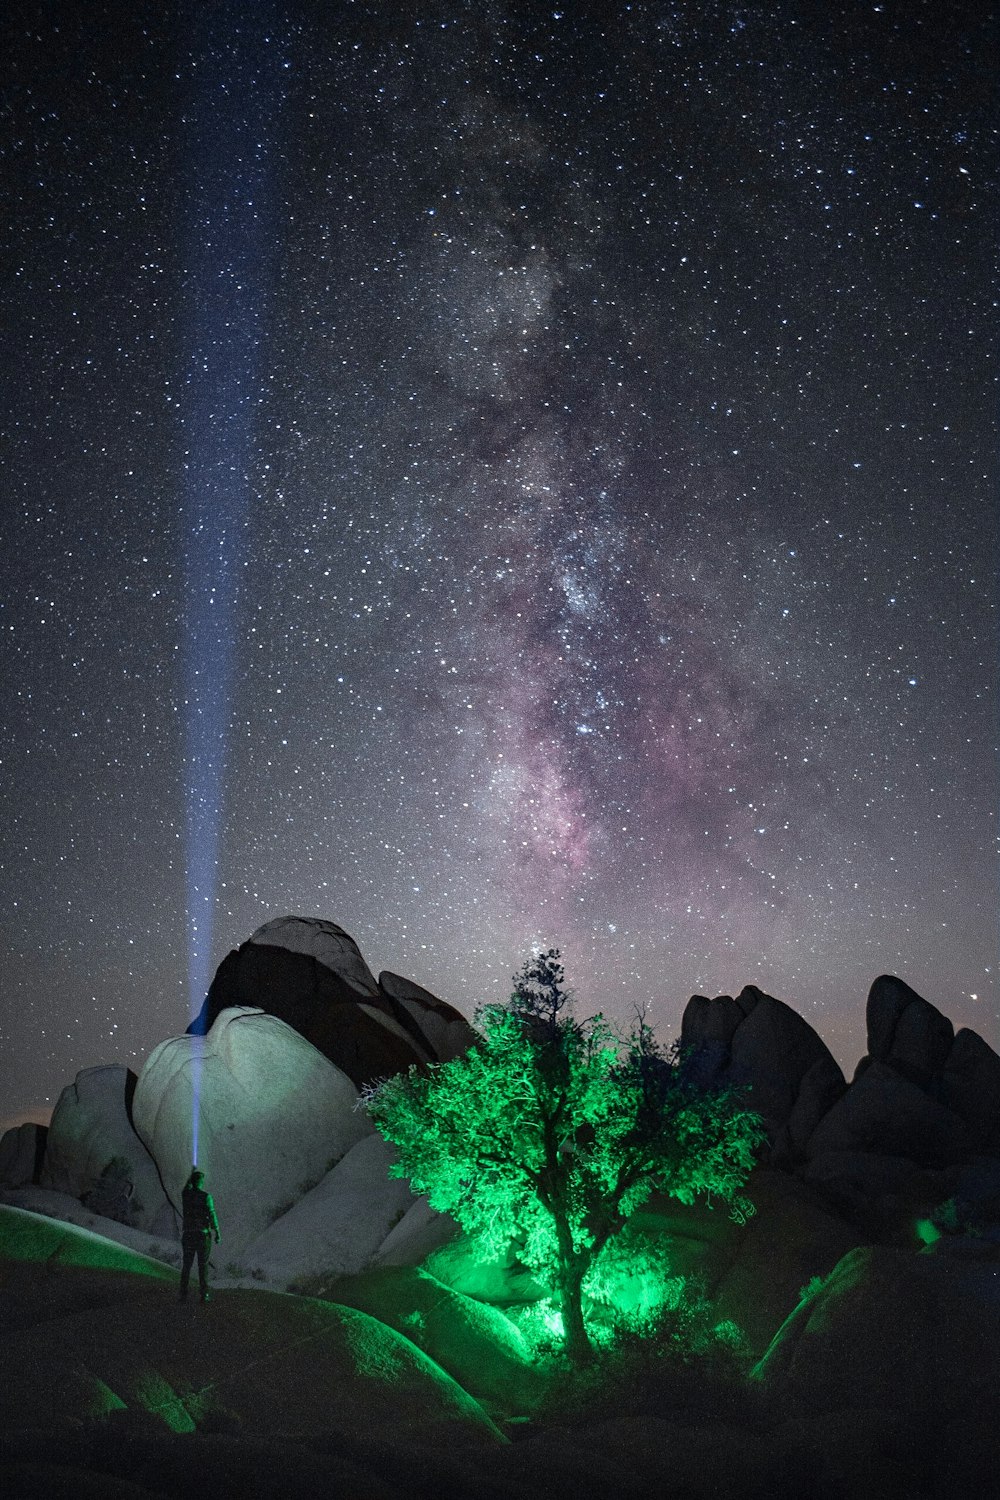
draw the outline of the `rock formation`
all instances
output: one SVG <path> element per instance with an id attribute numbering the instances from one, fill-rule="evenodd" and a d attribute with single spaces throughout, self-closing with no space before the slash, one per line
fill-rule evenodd
<path id="1" fill-rule="evenodd" d="M 693 996 L 683 1015 L 681 1044 L 694 1075 L 707 1083 L 723 1083 L 746 1089 L 748 1106 L 761 1114 L 767 1128 L 774 1161 L 801 1158 L 815 1127 L 846 1088 L 843 1073 L 824 1043 L 809 1024 L 789 1006 L 753 986 L 746 986 L 737 998 Z"/>
<path id="2" fill-rule="evenodd" d="M 859 1062 L 859 1074 L 873 1062 L 882 1063 L 925 1090 L 945 1063 L 954 1039 L 954 1030 L 951 1022 L 901 980 L 892 975 L 881 975 L 873 983 L 869 992 L 866 1009 L 868 1055 Z"/>
<path id="3" fill-rule="evenodd" d="M 898 979 L 881 975 L 868 996 L 868 1050 L 849 1085 L 812 1026 L 782 1002 L 749 985 L 736 997 L 693 997 L 683 1017 L 684 1066 L 705 1082 L 740 1085 L 769 1128 L 770 1148 L 745 1187 L 757 1213 L 737 1223 L 721 1207 L 652 1195 L 629 1223 L 638 1243 L 655 1246 L 651 1264 L 704 1290 L 715 1330 L 733 1323 L 758 1362 L 759 1396 L 729 1433 L 714 1407 L 668 1427 L 662 1414 L 700 1378 L 693 1364 L 658 1386 L 630 1388 L 631 1416 L 616 1415 L 603 1459 L 594 1460 L 595 1424 L 540 1449 L 519 1318 L 547 1293 L 510 1251 L 485 1264 L 478 1246 L 388 1172 L 392 1154 L 358 1106 L 358 1085 L 397 1068 L 445 1060 L 464 1051 L 473 1035 L 464 1018 L 411 981 L 384 971 L 376 982 L 351 938 L 334 924 L 289 918 L 265 926 L 222 963 L 200 1019 L 208 1032 L 172 1038 L 153 1051 L 136 1085 L 123 1068 L 86 1069 L 59 1099 L 38 1184 L 41 1135 L 25 1126 L 0 1141 L 0 1254 L 8 1381 L 0 1384 L 0 1414 L 22 1442 L 38 1434 L 37 1471 L 25 1476 L 16 1453 L 0 1478 L 13 1493 L 71 1489 L 50 1467 L 49 1438 L 77 1435 L 95 1461 L 114 1459 L 125 1420 L 199 1433 L 198 1483 L 207 1435 L 246 1426 L 243 1442 L 223 1441 L 227 1462 L 246 1461 L 238 1493 L 259 1492 L 257 1433 L 296 1433 L 291 1467 L 308 1452 L 329 1467 L 355 1437 L 382 1461 L 398 1433 L 401 1453 L 381 1478 L 346 1461 L 336 1485 L 388 1496 L 426 1478 L 426 1493 L 549 1493 L 549 1468 L 562 1454 L 566 1493 L 651 1492 L 650 1485 L 705 1494 L 990 1494 L 1000 1456 L 995 1435 L 1000 1249 L 1000 1057 Z M 176 1303 L 177 1244 L 99 1215 L 132 1213 L 146 1169 L 177 1203 L 191 1164 L 196 1098 L 200 1157 L 219 1210 L 224 1241 L 214 1255 L 212 1306 L 196 1309 Z M 491 1420 L 463 1388 L 507 1420 L 533 1419 L 525 1441 L 498 1446 Z M 484 1471 L 458 1483 L 452 1449 L 461 1437 L 463 1454 L 487 1443 Z M 750 1488 L 726 1487 L 755 1442 L 763 1455 Z M 428 1468 L 428 1430 L 448 1445 L 440 1469 Z M 300 1492 L 314 1494 L 334 1481 L 326 1468 Z M 148 1448 L 142 1485 L 160 1483 Z M 286 1494 L 283 1466 L 267 1493 Z M 267 1284 L 313 1295 L 274 1297 Z M 764 1430 L 755 1413 L 778 1414 Z"/>
<path id="4" fill-rule="evenodd" d="M 430 1060 L 444 1062 L 464 1054 L 474 1039 L 472 1030 L 465 1018 L 430 992 L 412 981 L 388 971 L 381 971 L 378 982 L 380 992 L 394 1008 L 394 1014 L 399 1015 L 400 1009 L 411 1017 L 419 1033 L 419 1045 L 430 1053 Z"/>
<path id="5" fill-rule="evenodd" d="M 963 1028 L 956 1033 L 952 1045 L 934 1082 L 936 1097 L 965 1122 L 976 1149 L 988 1154 L 1000 1155 L 1000 1057 L 973 1031 Z"/>
<path id="6" fill-rule="evenodd" d="M 470 1027 L 460 1013 L 410 981 L 386 973 L 377 984 L 352 938 L 334 923 L 288 916 L 265 924 L 220 963 L 202 1011 L 189 1030 L 204 1034 L 224 1008 L 253 1006 L 281 1019 L 309 1041 L 359 1087 L 417 1064 L 444 1060 L 465 1050 L 474 1037 Z"/>
<path id="7" fill-rule="evenodd" d="M 808 1144 L 811 1157 L 829 1152 L 869 1152 L 904 1157 L 920 1165 L 939 1167 L 965 1159 L 971 1154 L 973 1137 L 961 1119 L 888 1063 L 872 1062 L 856 1079 L 816 1127 Z"/>
<path id="8" fill-rule="evenodd" d="M 389 1233 L 415 1201 L 405 1181 L 387 1175 L 395 1154 L 382 1137 L 374 1133 L 358 1141 L 320 1182 L 246 1248 L 242 1257 L 247 1268 L 265 1267 L 269 1282 L 285 1289 L 291 1285 L 306 1286 L 360 1272 L 370 1264 Z"/>
<path id="9" fill-rule="evenodd" d="M 995 1421 L 996 1387 L 996 1351 L 1000 1342 L 1000 1302 L 996 1296 L 996 1267 L 870 1244 L 853 1250 L 805 1296 L 783 1324 L 757 1369 L 758 1377 L 812 1409 L 838 1412 L 849 1408 L 932 1414 L 936 1423 L 978 1412 Z"/>
<path id="10" fill-rule="evenodd" d="M 44 1158 L 48 1127 L 31 1122 L 25 1122 L 6 1131 L 0 1139 L 0 1190 L 24 1187 L 38 1182 Z"/>
<path id="11" fill-rule="evenodd" d="M 157 1163 L 170 1201 L 180 1209 L 182 1188 L 192 1166 L 195 1100 L 199 1118 L 198 1163 L 205 1168 L 225 1237 L 221 1258 L 237 1261 L 245 1247 L 310 1190 L 347 1151 L 373 1128 L 365 1112 L 357 1108 L 358 1094 L 352 1081 L 289 1025 L 260 1011 L 233 1008 L 221 1012 L 206 1036 L 186 1035 L 163 1041 L 147 1059 L 136 1088 L 132 1109 L 136 1128 Z"/>
<path id="12" fill-rule="evenodd" d="M 808 1147 L 810 1157 L 830 1152 L 872 1152 L 900 1157 L 924 1166 L 941 1167 L 967 1160 L 976 1153 L 996 1150 L 1000 1144 L 1000 1059 L 977 1034 L 964 1029 L 955 1035 L 951 1021 L 896 976 L 881 975 L 871 985 L 866 1010 L 868 1053 L 860 1061 L 851 1085 L 816 1128 Z"/>
<path id="13" fill-rule="evenodd" d="M 110 1202 L 104 1202 L 94 1210 L 144 1230 L 164 1228 L 163 1212 L 167 1201 L 155 1163 L 134 1129 L 130 1115 L 130 1104 L 136 1083 L 135 1073 L 119 1064 L 83 1069 L 61 1093 L 50 1122 L 39 1185 L 81 1199 L 98 1189 L 98 1184 L 113 1174 L 117 1185 L 113 1212 L 108 1213 Z"/>
<path id="14" fill-rule="evenodd" d="M 5 1287 L 14 1284 L 20 1292 L 5 1323 L 4 1366 L 17 1377 L 0 1381 L 0 1428 L 5 1436 L 26 1428 L 65 1433 L 92 1419 L 130 1411 L 147 1420 L 138 1431 L 193 1434 L 213 1407 L 244 1431 L 249 1444 L 265 1434 L 289 1433 L 321 1439 L 339 1427 L 381 1437 L 399 1430 L 412 1439 L 437 1431 L 445 1441 L 501 1443 L 500 1434 L 475 1400 L 402 1335 L 359 1310 L 260 1291 L 230 1290 L 212 1305 L 210 1334 L 198 1312 L 176 1306 L 176 1273 L 78 1229 L 0 1205 L 0 1261 Z M 7 1476 L 6 1494 L 71 1494 L 59 1471 L 41 1473 L 32 1485 L 14 1473 Z M 234 1493 L 262 1493 L 250 1476 Z M 89 1493 L 111 1493 L 119 1488 L 93 1485 Z M 363 1493 L 386 1494 L 385 1488 L 360 1485 Z"/>

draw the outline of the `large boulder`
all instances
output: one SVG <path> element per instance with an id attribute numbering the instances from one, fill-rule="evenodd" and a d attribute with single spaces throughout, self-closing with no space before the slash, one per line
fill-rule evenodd
<path id="1" fill-rule="evenodd" d="M 464 1055 L 476 1037 L 467 1020 L 453 1008 L 413 981 L 387 971 L 381 971 L 378 981 L 379 990 L 392 1004 L 397 1015 L 400 1009 L 411 1016 L 418 1030 L 421 1044 L 430 1051 L 431 1060 L 445 1062 Z"/>
<path id="2" fill-rule="evenodd" d="M 866 1009 L 868 1060 L 862 1060 L 862 1067 L 867 1066 L 867 1061 L 883 1063 L 925 1090 L 945 1063 L 954 1041 L 954 1028 L 948 1019 L 901 980 L 893 975 L 881 975 L 872 983 Z"/>
<path id="3" fill-rule="evenodd" d="M 963 1174 L 959 1166 L 940 1169 L 921 1167 L 909 1158 L 882 1154 L 873 1150 L 851 1152 L 829 1151 L 813 1157 L 802 1170 L 803 1179 L 826 1199 L 831 1206 L 861 1230 L 864 1240 L 914 1247 L 918 1240 L 918 1223 L 931 1217 L 939 1206 L 956 1193 Z"/>
<path id="4" fill-rule="evenodd" d="M 176 1274 L 158 1257 L 152 1256 L 144 1249 L 149 1238 L 116 1223 L 113 1227 L 117 1237 L 114 1242 L 99 1232 L 63 1218 L 58 1195 L 43 1189 L 25 1190 L 24 1195 L 40 1205 L 34 1210 L 7 1203 L 0 1204 L 0 1264 L 6 1272 L 14 1264 L 32 1264 L 41 1267 L 46 1276 L 68 1266 L 108 1271 L 125 1270 L 176 1284 Z M 77 1200 L 66 1200 L 66 1210 L 79 1215 L 83 1213 Z"/>
<path id="5" fill-rule="evenodd" d="M 61 1093 L 50 1121 L 39 1185 L 83 1200 L 94 1193 L 102 1199 L 96 1211 L 144 1230 L 163 1225 L 163 1212 L 167 1201 L 155 1162 L 134 1129 L 129 1109 L 136 1084 L 135 1074 L 122 1065 L 115 1064 L 83 1069 Z"/>
<path id="6" fill-rule="evenodd" d="M 812 1027 L 789 1006 L 753 986 L 745 986 L 737 998 L 692 996 L 683 1016 L 681 1045 L 693 1074 L 706 1083 L 722 1083 L 747 1089 L 747 1104 L 761 1115 L 767 1128 L 775 1161 L 800 1158 L 817 1123 L 846 1089 L 844 1075 L 830 1052 Z"/>
<path id="7" fill-rule="evenodd" d="M 38 1182 L 43 1162 L 47 1136 L 47 1127 L 33 1122 L 25 1122 L 7 1130 L 0 1139 L 0 1189 L 15 1188 L 31 1185 Z"/>
<path id="8" fill-rule="evenodd" d="M 418 1267 L 380 1268 L 329 1286 L 324 1293 L 327 1300 L 362 1310 L 403 1334 L 478 1399 L 515 1411 L 535 1404 L 543 1388 L 532 1366 L 532 1352 L 520 1331 L 501 1310 L 461 1294 Z"/>
<path id="9" fill-rule="evenodd" d="M 292 1028 L 275 1017 L 245 1008 L 223 1010 L 206 1036 L 185 1035 L 162 1042 L 148 1058 L 137 1085 L 132 1107 L 136 1128 L 155 1159 L 171 1202 L 180 1209 L 182 1189 L 196 1157 L 207 1174 L 206 1186 L 213 1194 L 224 1238 L 223 1260 L 238 1259 L 245 1247 L 311 1189 L 373 1127 L 367 1114 L 358 1107 L 358 1092 L 350 1078 Z"/>
<path id="10" fill-rule="evenodd" d="M 512 1247 L 504 1257 L 494 1260 L 486 1260 L 476 1239 L 461 1232 L 431 1252 L 424 1261 L 423 1268 L 427 1273 L 464 1296 L 476 1300 L 490 1303 L 497 1307 L 516 1306 L 536 1301 L 545 1295 L 545 1289 L 517 1257 Z"/>
<path id="11" fill-rule="evenodd" d="M 881 1155 L 902 1157 L 926 1167 L 942 1168 L 968 1158 L 973 1148 L 972 1134 L 959 1116 L 930 1097 L 920 1087 L 887 1063 L 875 1061 L 856 1077 L 848 1089 L 818 1124 L 808 1143 L 808 1156 L 815 1157 L 828 1153 L 876 1152 Z"/>
<path id="12" fill-rule="evenodd" d="M 360 1086 L 416 1065 L 437 1061 L 464 1049 L 472 1039 L 472 1030 L 456 1010 L 409 982 L 390 975 L 388 987 L 379 987 L 352 938 L 335 924 L 317 919 L 286 917 L 265 924 L 221 962 L 201 1012 L 188 1030 L 200 1035 L 208 1031 L 225 1008 L 256 1007 L 286 1022 Z"/>
<path id="13" fill-rule="evenodd" d="M 859 1243 L 860 1235 L 813 1189 L 784 1172 L 758 1167 L 750 1178 L 746 1190 L 757 1210 L 734 1243 L 735 1253 L 720 1280 L 712 1287 L 712 1303 L 715 1315 L 735 1322 L 742 1330 L 752 1351 L 761 1355 L 812 1279 L 828 1275 L 848 1251 Z"/>
<path id="14" fill-rule="evenodd" d="M 416 1201 L 405 1181 L 388 1175 L 396 1153 L 378 1134 L 360 1139 L 317 1185 L 247 1247 L 242 1258 L 249 1269 L 262 1268 L 271 1284 L 299 1287 L 358 1273 L 369 1266 L 388 1234 Z"/>
<path id="15" fill-rule="evenodd" d="M 254 945 L 282 948 L 288 951 L 311 956 L 338 977 L 346 987 L 362 998 L 370 1000 L 377 998 L 378 986 L 355 941 L 340 926 L 322 919 L 287 916 L 266 922 L 253 933 L 249 941 Z"/>
<path id="16" fill-rule="evenodd" d="M 431 1254 L 446 1244 L 458 1234 L 458 1224 L 448 1216 L 432 1209 L 426 1197 L 420 1196 L 413 1200 L 403 1217 L 391 1229 L 374 1257 L 373 1264 L 377 1266 L 395 1267 L 420 1265 Z"/>
<path id="17" fill-rule="evenodd" d="M 936 1080 L 935 1092 L 940 1101 L 962 1119 L 968 1127 L 979 1150 L 1000 1156 L 1000 1057 L 974 1031 L 964 1028 L 957 1032 Z"/>
<path id="18" fill-rule="evenodd" d="M 981 1414 L 995 1420 L 1000 1334 L 1000 1283 L 994 1265 L 962 1261 L 883 1246 L 865 1246 L 850 1251 L 821 1284 L 809 1293 L 782 1326 L 754 1373 L 772 1386 L 778 1399 L 787 1399 L 817 1411 L 863 1409 L 918 1414 L 937 1424 L 951 1417 Z"/>
<path id="19" fill-rule="evenodd" d="M 51 1216 L 48 1206 L 37 1211 L 5 1203 L 0 1204 L 0 1325 L 4 1329 L 5 1355 L 0 1371 L 0 1383 L 18 1384 L 20 1372 L 12 1365 L 7 1342 L 13 1333 L 90 1308 L 108 1309 L 104 1316 L 113 1317 L 122 1289 L 123 1274 L 161 1281 L 175 1291 L 177 1284 L 177 1271 L 132 1246 L 112 1241 L 101 1234 Z M 52 1199 L 62 1197 L 34 1187 L 22 1192 Z M 115 1224 L 117 1234 L 143 1239 L 137 1232 Z M 66 1199 L 80 1213 L 80 1203 Z"/>

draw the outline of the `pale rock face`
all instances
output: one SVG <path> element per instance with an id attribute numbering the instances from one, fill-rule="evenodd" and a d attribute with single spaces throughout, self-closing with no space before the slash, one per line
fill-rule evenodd
<path id="1" fill-rule="evenodd" d="M 157 1162 L 169 1198 L 178 1210 L 193 1160 L 194 1095 L 199 1095 L 198 1163 L 202 1168 L 220 1220 L 222 1246 L 215 1256 L 223 1265 L 234 1259 L 278 1217 L 305 1195 L 356 1142 L 374 1130 L 368 1115 L 357 1107 L 358 1093 L 348 1077 L 287 1024 L 258 1010 L 232 1007 L 221 1012 L 206 1037 L 185 1035 L 165 1041 L 150 1055 L 137 1083 L 133 1106 L 136 1128 Z"/>
<path id="2" fill-rule="evenodd" d="M 424 1196 L 413 1199 L 405 1215 L 389 1232 L 374 1258 L 374 1265 L 390 1267 L 418 1266 L 432 1253 L 453 1239 L 458 1232 L 458 1226 L 451 1218 L 432 1209 Z"/>
<path id="3" fill-rule="evenodd" d="M 378 986 L 357 945 L 349 934 L 335 924 L 325 920 L 287 916 L 269 921 L 254 932 L 249 941 L 257 945 L 282 947 L 290 951 L 310 955 L 340 977 L 347 985 L 361 996 L 369 998 L 377 996 Z"/>
<path id="4" fill-rule="evenodd" d="M 355 1144 L 332 1170 L 292 1208 L 246 1248 L 242 1257 L 246 1269 L 262 1268 L 271 1283 L 286 1287 L 302 1279 L 355 1275 L 369 1266 L 393 1225 L 399 1221 L 415 1201 L 406 1182 L 387 1175 L 396 1153 L 379 1135 L 371 1135 Z"/>
<path id="5" fill-rule="evenodd" d="M 129 1217 L 136 1228 L 149 1229 L 167 1203 L 156 1165 L 130 1122 L 126 1101 L 130 1081 L 128 1068 L 120 1065 L 106 1065 L 82 1070 L 61 1094 L 51 1119 L 39 1185 L 78 1198 L 94 1190 L 104 1170 L 114 1158 L 123 1158 L 128 1164 L 128 1178 L 134 1187 L 128 1203 Z"/>

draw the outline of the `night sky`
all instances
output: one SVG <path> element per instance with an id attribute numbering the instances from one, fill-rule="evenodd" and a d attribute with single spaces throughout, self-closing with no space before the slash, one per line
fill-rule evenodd
<path id="1" fill-rule="evenodd" d="M 689 995 L 757 984 L 799 1008 L 849 1067 L 864 1049 L 864 999 L 873 976 L 890 970 L 997 1046 L 995 510 L 990 266 L 996 203 L 987 99 L 992 44 L 980 4 L 516 3 L 7 3 L 2 20 L 3 427 L 0 628 L 3 637 L 0 1114 L 52 1102 L 80 1067 L 119 1060 L 137 1068 L 157 1041 L 183 1030 L 218 961 L 269 917 L 326 916 L 351 932 L 372 967 L 406 974 L 467 1012 L 503 996 L 532 944 L 559 945 L 581 1006 L 626 1022 L 638 1004 L 669 1039 Z"/>

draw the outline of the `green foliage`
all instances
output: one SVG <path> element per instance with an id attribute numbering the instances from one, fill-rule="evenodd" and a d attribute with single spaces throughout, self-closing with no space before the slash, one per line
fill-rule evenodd
<path id="1" fill-rule="evenodd" d="M 678 1309 L 690 1296 L 687 1279 L 672 1272 L 670 1239 L 664 1235 L 634 1234 L 631 1224 L 626 1224 L 620 1233 L 611 1240 L 589 1268 L 583 1284 L 583 1296 L 588 1325 L 596 1341 L 609 1345 L 624 1333 L 646 1335 L 654 1331 L 666 1312 Z"/>
<path id="2" fill-rule="evenodd" d="M 509 1005 L 487 1005 L 476 1014 L 479 1039 L 463 1058 L 389 1079 L 366 1092 L 366 1103 L 381 1133 L 398 1148 L 396 1172 L 479 1241 L 484 1258 L 501 1259 L 513 1245 L 520 1260 L 558 1296 L 569 1345 L 579 1354 L 587 1342 L 581 1311 L 585 1283 L 608 1244 L 655 1188 L 690 1204 L 699 1194 L 715 1195 L 744 1217 L 753 1207 L 739 1194 L 762 1136 L 759 1122 L 730 1091 L 708 1092 L 690 1082 L 675 1051 L 665 1055 L 642 1018 L 621 1042 L 600 1014 L 580 1022 L 571 1016 L 557 949 L 522 966 Z"/>

